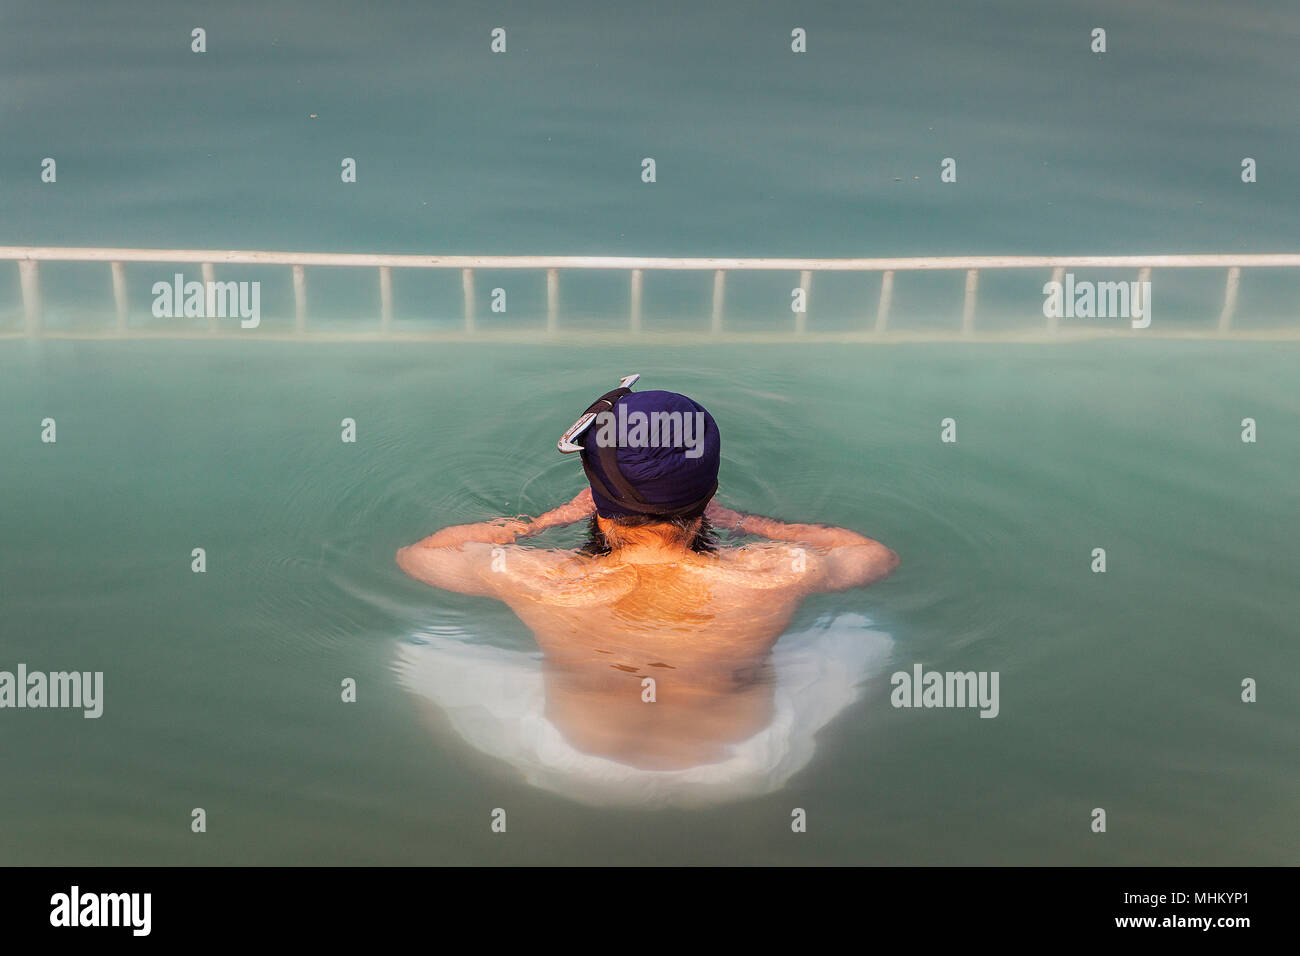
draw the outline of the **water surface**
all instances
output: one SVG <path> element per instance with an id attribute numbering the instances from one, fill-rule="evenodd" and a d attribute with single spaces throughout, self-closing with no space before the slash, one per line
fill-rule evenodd
<path id="1" fill-rule="evenodd" d="M 3 352 L 4 497 L 3 556 L 5 659 L 34 667 L 104 670 L 106 714 L 94 722 L 69 712 L 6 712 L 4 814 L 13 823 L 4 856 L 19 863 L 498 862 L 1288 863 L 1294 856 L 1297 740 L 1294 561 L 1297 449 L 1285 426 L 1295 418 L 1294 348 L 1248 344 L 1103 344 L 1050 347 L 735 348 L 723 354 L 670 348 L 426 347 L 50 342 Z M 778 793 L 699 810 L 594 809 L 534 787 L 429 719 L 391 672 L 398 644 L 423 629 L 442 628 L 507 648 L 531 649 L 528 631 L 494 601 L 436 591 L 406 578 L 392 562 L 395 549 L 445 524 L 546 509 L 581 488 L 578 463 L 554 453 L 553 439 L 611 376 L 631 369 L 706 403 L 725 435 L 721 498 L 747 511 L 847 525 L 883 540 L 904 558 L 895 576 L 870 589 L 810 598 L 791 629 L 828 614 L 862 613 L 894 638 L 891 666 L 1001 672 L 1001 712 L 894 710 L 884 672 L 820 735 L 814 760 Z M 1095 837 L 1086 826 L 1093 806 L 1109 809 L 1111 833 Z M 794 839 L 787 823 L 793 806 L 809 810 L 810 832 Z M 510 833 L 495 838 L 487 826 L 492 808 L 508 809 Z M 1243 445 L 1238 422 L 1248 414 L 1260 423 L 1260 443 Z M 40 444 L 36 422 L 57 418 L 58 444 Z M 1239 702 L 1239 681 L 1260 680 L 1260 703 Z M 208 810 L 209 834 L 189 833 L 189 810 Z M 942 418 L 958 420 L 958 444 L 938 441 Z M 207 548 L 208 573 L 190 573 L 190 550 Z M 1107 548 L 1108 573 L 1089 572 L 1091 549 Z M 358 680 L 358 703 L 339 702 L 342 678 Z M 358 422 L 356 445 L 339 441 L 344 416 Z"/>

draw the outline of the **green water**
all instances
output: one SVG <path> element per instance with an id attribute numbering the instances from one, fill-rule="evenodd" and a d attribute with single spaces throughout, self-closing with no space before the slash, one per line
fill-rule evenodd
<path id="1" fill-rule="evenodd" d="M 196 4 L 151 0 L 108 6 L 56 0 L 36 5 L 0 4 L 0 102 L 8 147 L 0 155 L 0 217 L 7 243 L 26 244 L 491 254 L 858 256 L 1294 251 L 1299 15 L 1290 0 L 1239 3 L 1108 0 L 1075 7 L 1026 0 L 784 3 L 771 1 L 626 5 L 577 0 L 561 3 L 389 2 L 381 12 L 352 1 Z M 1248 155 L 1259 163 L 1258 183 L 1242 184 L 1239 163 Z M 508 29 L 508 53 L 489 53 L 490 29 Z M 659 180 L 650 188 L 639 179 L 644 157 L 656 158 Z M 190 53 L 190 30 L 208 30 L 208 53 Z M 357 159 L 357 183 L 340 183 L 341 158 Z M 1108 53 L 1091 53 L 1090 30 L 1108 30 Z M 40 182 L 40 161 L 58 160 L 58 183 Z M 944 157 L 957 159 L 957 183 L 938 181 Z M 808 53 L 789 51 L 796 25 L 808 33 Z"/>
<path id="2" fill-rule="evenodd" d="M 1189 864 L 1294 863 L 1298 738 L 1295 563 L 1295 346 L 1098 344 L 1067 347 L 925 347 L 689 350 L 340 346 L 43 343 L 0 352 L 3 467 L 3 642 L 6 664 L 105 671 L 105 715 L 94 721 L 68 711 L 5 711 L 4 862 L 106 863 L 769 862 Z M 1001 714 L 891 708 L 887 673 L 822 733 L 814 761 L 778 793 L 698 811 L 590 808 L 535 789 L 424 718 L 390 673 L 396 644 L 423 626 L 450 625 L 504 646 L 528 647 L 529 634 L 497 603 L 435 591 L 405 578 L 392 561 L 394 550 L 444 524 L 544 509 L 579 490 L 578 464 L 554 453 L 554 437 L 610 375 L 636 368 L 646 386 L 680 389 L 708 405 L 724 433 L 722 500 L 748 511 L 841 524 L 880 538 L 903 556 L 900 571 L 872 589 L 810 598 L 795 625 L 826 611 L 861 611 L 894 636 L 893 665 L 1001 673 Z M 1239 702 L 1242 677 L 1259 680 L 1259 703 Z M 789 833 L 794 806 L 809 811 L 808 834 Z M 1092 808 L 1108 809 L 1108 834 L 1089 832 Z M 190 573 L 191 548 L 207 548 L 207 574 Z M 489 832 L 494 807 L 509 811 L 507 835 Z M 39 442 L 39 421 L 57 419 L 57 444 Z M 1241 418 L 1258 420 L 1259 442 L 1240 442 Z M 191 808 L 208 811 L 208 833 L 190 833 Z M 1107 573 L 1089 571 L 1093 547 L 1107 549 Z M 357 679 L 358 702 L 340 702 L 342 678 Z M 339 440 L 343 417 L 357 420 L 357 444 Z M 938 440 L 945 417 L 957 420 L 957 444 Z"/>

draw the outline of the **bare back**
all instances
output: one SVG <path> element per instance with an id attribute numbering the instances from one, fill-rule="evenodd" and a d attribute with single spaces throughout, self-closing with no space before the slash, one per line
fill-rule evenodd
<path id="1" fill-rule="evenodd" d="M 668 556 L 630 557 L 618 552 L 596 557 L 573 551 L 527 548 L 505 541 L 464 540 L 468 534 L 495 534 L 487 525 L 454 530 L 456 546 L 415 546 L 399 551 L 398 561 L 407 573 L 438 588 L 501 599 L 529 627 L 544 655 L 547 718 L 580 750 L 647 769 L 677 769 L 723 760 L 728 745 L 751 737 L 770 722 L 773 707 L 770 652 L 804 597 L 810 593 L 861 586 L 888 574 L 898 559 L 890 550 L 864 537 L 839 547 L 819 548 L 772 541 L 706 554 L 683 551 Z"/>
<path id="2" fill-rule="evenodd" d="M 637 657 L 672 658 L 684 665 L 726 662 L 764 655 L 782 633 L 806 592 L 807 573 L 797 569 L 803 552 L 788 545 L 773 543 L 723 551 L 712 555 L 690 553 L 675 563 L 632 563 L 613 556 L 592 557 L 578 553 L 509 547 L 501 554 L 495 592 L 529 626 L 544 651 L 557 656 L 584 654 L 597 649 Z"/>

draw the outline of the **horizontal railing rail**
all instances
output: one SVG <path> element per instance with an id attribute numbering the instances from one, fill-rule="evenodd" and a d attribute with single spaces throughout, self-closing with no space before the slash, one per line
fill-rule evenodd
<path id="1" fill-rule="evenodd" d="M 495 256 L 368 254 L 257 251 L 0 246 L 0 259 L 18 263 L 24 315 L 24 334 L 33 337 L 84 337 L 75 333 L 44 331 L 39 262 L 102 262 L 110 265 L 117 322 L 113 335 L 149 337 L 190 337 L 195 333 L 130 330 L 124 268 L 127 263 L 200 264 L 204 282 L 212 282 L 216 264 L 291 267 L 295 310 L 294 337 L 308 337 L 306 267 L 376 268 L 379 274 L 380 333 L 329 333 L 310 337 L 330 340 L 439 337 L 393 331 L 392 269 L 461 270 L 465 335 L 476 334 L 474 270 L 543 270 L 546 278 L 547 335 L 559 333 L 559 271 L 564 270 L 613 270 L 630 272 L 628 330 L 640 334 L 644 270 L 714 272 L 710 336 L 722 337 L 726 273 L 733 271 L 794 272 L 806 301 L 815 272 L 870 272 L 882 274 L 873 324 L 853 332 L 835 331 L 830 338 L 881 337 L 895 333 L 888 325 L 896 272 L 949 271 L 966 273 L 960 330 L 949 335 L 925 333 L 923 339 L 973 338 L 981 270 L 1051 269 L 1053 281 L 1060 282 L 1066 269 L 1138 269 L 1138 282 L 1149 281 L 1152 269 L 1227 269 L 1223 301 L 1213 335 L 1241 334 L 1233 327 L 1242 268 L 1300 268 L 1300 253 L 1262 254 L 1192 254 L 1081 256 L 976 256 L 857 258 L 781 258 L 585 256 Z M 787 337 L 809 338 L 806 310 L 796 312 Z M 1300 337 L 1300 329 L 1250 332 L 1251 337 Z M 1049 317 L 1040 331 L 1054 337 L 1061 333 L 1058 320 Z M 1072 334 L 1107 334 L 1105 329 L 1086 329 Z M 749 337 L 771 340 L 773 332 L 758 332 Z M 1172 334 L 1187 335 L 1187 330 L 1172 330 Z"/>

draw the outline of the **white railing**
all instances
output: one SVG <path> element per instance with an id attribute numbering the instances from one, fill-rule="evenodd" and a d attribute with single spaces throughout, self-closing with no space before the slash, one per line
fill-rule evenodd
<path id="1" fill-rule="evenodd" d="M 857 330 L 814 335 L 807 330 L 807 311 L 793 313 L 793 325 L 786 334 L 725 332 L 728 339 L 907 338 L 888 327 L 895 279 L 897 272 L 958 271 L 966 273 L 960 332 L 922 335 L 924 339 L 958 340 L 974 338 L 980 270 L 1052 270 L 1053 281 L 1061 281 L 1067 268 L 1138 269 L 1138 281 L 1148 281 L 1152 269 L 1227 269 L 1224 298 L 1216 326 L 1210 334 L 1265 338 L 1300 338 L 1300 327 L 1243 334 L 1233 327 L 1242 268 L 1300 268 L 1300 254 L 1195 254 L 1118 256 L 973 256 L 894 258 L 710 258 L 559 256 L 444 256 L 102 248 L 0 247 L 0 259 L 18 262 L 25 328 L 18 336 L 87 337 L 85 333 L 46 332 L 43 328 L 39 262 L 100 262 L 109 263 L 117 321 L 113 336 L 192 337 L 193 332 L 145 332 L 129 328 L 124 263 L 199 263 L 205 283 L 213 281 L 215 264 L 290 266 L 292 270 L 295 318 L 293 338 L 341 340 L 447 338 L 446 334 L 393 332 L 392 269 L 460 269 L 462 277 L 464 329 L 454 337 L 476 335 L 474 269 L 545 271 L 547 314 L 544 336 L 559 334 L 559 270 L 613 270 L 630 272 L 628 332 L 642 333 L 641 311 L 644 270 L 714 272 L 712 311 L 707 337 L 722 338 L 726 274 L 729 270 L 796 273 L 806 302 L 814 272 L 874 272 L 882 275 L 874 322 Z M 378 270 L 380 321 L 378 332 L 308 334 L 306 267 L 370 267 Z M 1032 340 L 1049 340 L 1062 334 L 1057 320 L 1051 318 Z M 1114 334 L 1101 328 L 1073 330 L 1072 335 Z M 1153 327 L 1142 334 L 1163 334 Z"/>

